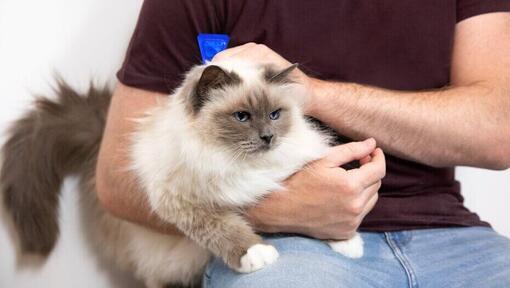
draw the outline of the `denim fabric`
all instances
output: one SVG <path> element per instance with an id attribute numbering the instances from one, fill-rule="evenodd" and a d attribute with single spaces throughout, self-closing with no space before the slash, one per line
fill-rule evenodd
<path id="1" fill-rule="evenodd" d="M 429 287 L 433 288 L 448 287 L 468 288 L 473 287 L 510 287 L 510 240 L 498 234 L 490 228 L 481 227 L 418 230 L 380 233 L 361 233 L 365 246 L 365 255 L 359 259 L 349 259 L 333 251 L 324 242 L 296 235 L 278 234 L 266 237 L 267 242 L 275 246 L 280 254 L 280 258 L 273 264 L 263 269 L 250 274 L 240 274 L 230 270 L 218 259 L 214 259 L 207 267 L 203 282 L 204 288 L 273 288 L 288 287 L 295 288 L 326 287 L 330 288 L 341 287 Z"/>

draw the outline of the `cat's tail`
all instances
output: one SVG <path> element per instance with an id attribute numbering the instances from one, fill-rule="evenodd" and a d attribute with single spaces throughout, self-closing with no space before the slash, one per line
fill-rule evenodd
<path id="1" fill-rule="evenodd" d="M 59 192 L 64 177 L 69 174 L 78 173 L 95 165 L 105 123 L 107 111 L 112 94 L 107 87 L 98 89 L 93 86 L 84 94 L 78 93 L 60 79 L 55 90 L 57 96 L 54 100 L 44 97 L 38 97 L 34 108 L 16 122 L 7 133 L 7 140 L 4 146 L 0 182 L 5 209 L 11 218 L 19 238 L 21 253 L 47 256 L 52 250 L 59 235 L 58 216 Z"/>

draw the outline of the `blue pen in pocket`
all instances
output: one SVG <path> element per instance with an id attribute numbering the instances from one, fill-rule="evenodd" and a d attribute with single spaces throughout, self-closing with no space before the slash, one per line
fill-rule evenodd
<path id="1" fill-rule="evenodd" d="M 229 36 L 225 34 L 208 34 L 200 33 L 197 37 L 198 42 L 203 63 L 207 63 L 211 61 L 216 54 L 224 50 L 228 47 L 229 40 Z"/>

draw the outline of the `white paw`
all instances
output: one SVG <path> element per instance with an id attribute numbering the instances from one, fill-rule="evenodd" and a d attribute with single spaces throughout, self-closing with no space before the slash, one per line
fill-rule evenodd
<path id="1" fill-rule="evenodd" d="M 246 254 L 241 257 L 241 267 L 236 271 L 243 273 L 250 273 L 259 270 L 272 263 L 276 261 L 279 256 L 278 252 L 274 247 L 270 245 L 260 244 L 255 244 L 248 249 Z"/>
<path id="2" fill-rule="evenodd" d="M 364 244 L 362 239 L 359 233 L 356 233 L 356 235 L 350 239 L 342 241 L 331 241 L 328 243 L 333 250 L 347 257 L 352 258 L 362 258 L 364 250 L 363 246 Z"/>

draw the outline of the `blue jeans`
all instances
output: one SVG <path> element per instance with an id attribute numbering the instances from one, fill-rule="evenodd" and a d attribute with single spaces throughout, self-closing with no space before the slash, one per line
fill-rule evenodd
<path id="1" fill-rule="evenodd" d="M 433 288 L 446 287 L 450 288 L 455 287 L 463 288 L 474 287 L 510 287 L 510 240 L 498 234 L 490 228 L 480 227 L 454 228 L 417 230 L 383 233 L 361 233 L 365 246 L 365 255 L 359 259 L 349 259 L 335 252 L 324 242 L 296 235 L 278 234 L 267 237 L 267 242 L 275 246 L 280 254 L 280 258 L 270 266 L 250 274 L 239 274 L 229 269 L 218 259 L 213 260 L 206 269 L 203 284 L 205 288 L 270 288 L 288 287 L 292 288 L 379 287 L 429 287 Z"/>

